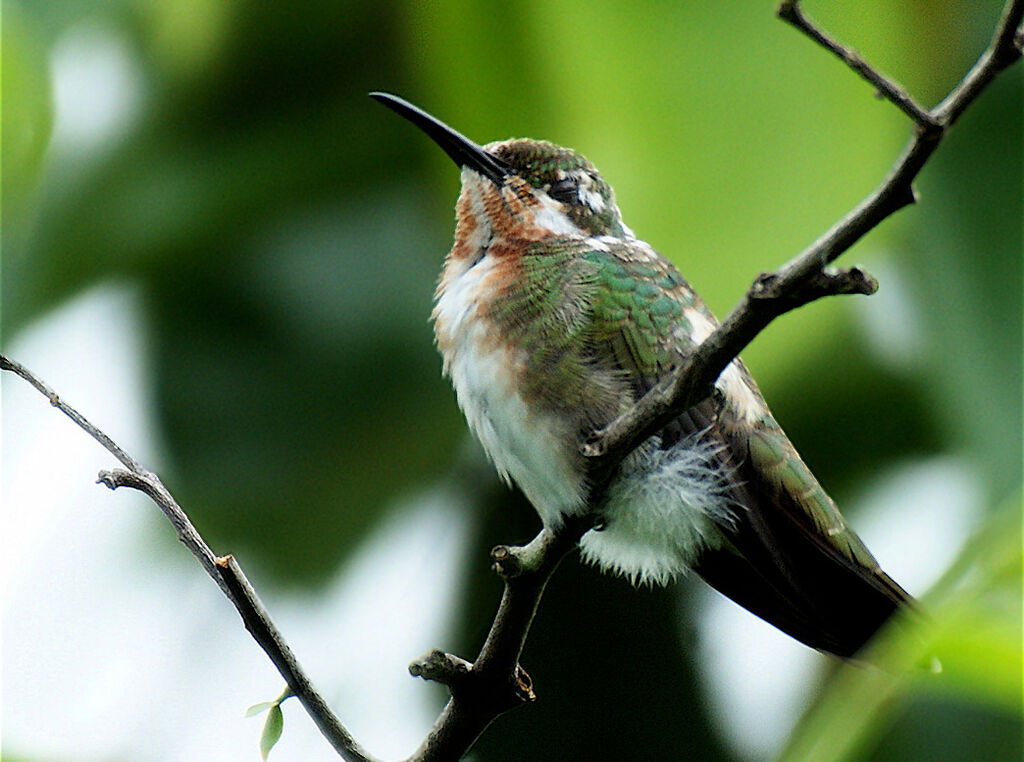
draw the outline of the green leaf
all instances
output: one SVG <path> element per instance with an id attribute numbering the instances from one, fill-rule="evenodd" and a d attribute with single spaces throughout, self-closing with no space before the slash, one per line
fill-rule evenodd
<path id="1" fill-rule="evenodd" d="M 247 709 L 245 713 L 245 717 L 252 717 L 257 715 L 276 705 L 279 702 L 273 701 L 266 701 L 254 704 Z"/>
<path id="2" fill-rule="evenodd" d="M 260 743 L 261 758 L 265 761 L 268 757 L 270 751 L 280 738 L 283 731 L 283 712 L 278 704 L 274 704 L 270 709 L 264 725 Z"/>

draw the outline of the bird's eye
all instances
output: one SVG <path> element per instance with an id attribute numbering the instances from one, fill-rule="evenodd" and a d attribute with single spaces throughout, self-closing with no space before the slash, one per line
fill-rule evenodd
<path id="1" fill-rule="evenodd" d="M 568 203 L 577 200 L 577 187 L 575 181 L 567 178 L 555 182 L 550 185 L 547 192 L 550 197 L 555 200 L 564 203 Z"/>

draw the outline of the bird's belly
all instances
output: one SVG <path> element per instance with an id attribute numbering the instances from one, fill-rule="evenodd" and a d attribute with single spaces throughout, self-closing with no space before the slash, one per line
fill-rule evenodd
<path id="1" fill-rule="evenodd" d="M 698 432 L 663 451 L 649 444 L 629 458 L 609 488 L 606 503 L 604 529 L 588 532 L 580 541 L 584 559 L 636 581 L 665 582 L 684 571 L 702 547 L 720 543 L 719 525 L 730 522 L 732 507 L 726 494 L 729 476 L 715 466 L 715 444 Z M 565 515 L 581 512 L 585 506 L 585 487 L 576 450 L 575 435 L 552 414 L 529 406 L 516 388 L 514 350 L 478 340 L 459 343 L 444 359 L 460 404 L 468 423 L 503 478 L 514 481 L 537 510 L 545 526 L 558 527 Z"/>
<path id="2" fill-rule="evenodd" d="M 504 480 L 513 480 L 537 510 L 546 527 L 558 527 L 564 516 L 584 511 L 586 492 L 574 423 L 523 397 L 521 377 L 526 352 L 503 343 L 495 327 L 479 312 L 480 293 L 496 270 L 489 256 L 470 267 L 454 263 L 444 277 L 433 317 L 438 344 L 466 420 Z M 663 582 L 685 569 L 701 547 L 720 542 L 716 525 L 729 520 L 730 504 L 725 494 L 728 477 L 715 466 L 715 445 L 698 432 L 665 451 L 649 443 L 630 456 L 609 488 L 604 507 L 604 530 L 587 532 L 580 544 L 586 560 L 634 579 Z"/>
<path id="3" fill-rule="evenodd" d="M 554 527 L 560 524 L 564 515 L 579 512 L 584 504 L 584 492 L 574 434 L 564 422 L 553 414 L 529 405 L 516 386 L 516 351 L 472 335 L 483 330 L 478 327 L 467 330 L 470 336 L 446 354 L 445 363 L 457 395 L 458 402 L 470 427 L 503 478 L 514 481 L 537 510 L 545 526 Z"/>
<path id="4" fill-rule="evenodd" d="M 624 464 L 621 475 L 610 485 L 605 506 L 604 529 L 590 531 L 580 540 L 584 558 L 602 568 L 625 575 L 634 581 L 665 582 L 685 570 L 702 547 L 718 545 L 721 537 L 717 526 L 730 521 L 732 507 L 726 494 L 729 474 L 721 472 L 714 464 L 715 445 L 698 433 L 665 450 L 645 446 Z M 566 430 L 553 415 L 530 408 L 515 389 L 511 367 L 503 348 L 488 352 L 469 350 L 451 356 L 448 366 L 460 405 L 472 429 L 503 478 L 514 481 L 537 510 L 545 526 L 557 527 L 565 515 L 582 511 L 585 506 L 585 485 L 580 473 L 574 433 Z"/>

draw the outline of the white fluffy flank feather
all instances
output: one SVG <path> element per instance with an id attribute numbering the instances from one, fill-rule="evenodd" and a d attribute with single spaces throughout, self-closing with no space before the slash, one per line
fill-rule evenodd
<path id="1" fill-rule="evenodd" d="M 686 438 L 666 450 L 651 449 L 637 453 L 623 465 L 624 472 L 609 488 L 605 527 L 585 534 L 580 543 L 583 559 L 627 577 L 634 583 L 666 583 L 679 573 L 684 573 L 701 547 L 716 547 L 722 538 L 716 524 L 731 523 L 734 506 L 726 491 L 733 474 L 722 469 L 715 457 L 724 445 L 710 438 L 705 430 Z"/>

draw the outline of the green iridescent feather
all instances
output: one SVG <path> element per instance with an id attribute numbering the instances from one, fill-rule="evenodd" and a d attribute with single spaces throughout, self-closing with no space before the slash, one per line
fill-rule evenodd
<path id="1" fill-rule="evenodd" d="M 669 262 L 625 241 L 594 246 L 582 238 L 553 237 L 529 246 L 519 260 L 517 273 L 488 312 L 510 344 L 526 347 L 522 378 L 524 395 L 550 410 L 577 416 L 580 432 L 602 425 L 621 412 L 625 402 L 637 399 L 694 348 L 688 311 L 694 310 L 710 320 L 714 318 L 675 268 Z M 878 563 L 854 533 L 766 408 L 753 425 L 742 423 L 726 403 L 721 411 L 722 433 L 738 451 L 745 451 L 764 489 L 789 506 L 803 525 L 844 557 L 871 570 L 878 570 Z M 761 397 L 745 368 L 740 364 L 743 380 Z"/>

